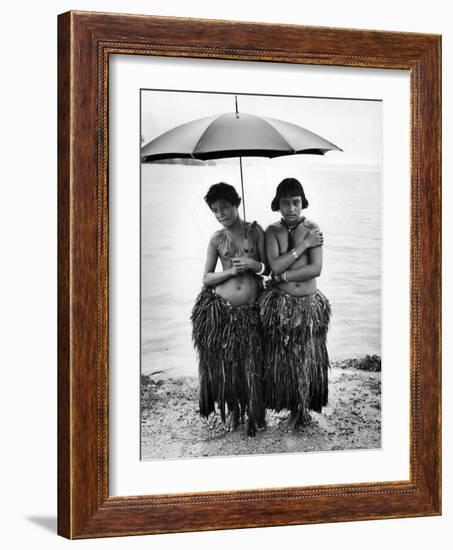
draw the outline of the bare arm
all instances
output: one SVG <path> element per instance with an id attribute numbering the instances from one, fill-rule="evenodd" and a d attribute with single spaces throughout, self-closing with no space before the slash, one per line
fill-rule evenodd
<path id="1" fill-rule="evenodd" d="M 265 238 L 265 246 L 268 263 L 274 275 L 279 275 L 291 268 L 297 258 L 305 252 L 309 248 L 322 245 L 322 235 L 318 228 L 311 230 L 303 240 L 298 244 L 294 248 L 296 255 L 289 251 L 287 253 L 280 255 L 279 252 L 279 246 L 275 229 L 271 225 L 266 229 Z"/>
<path id="2" fill-rule="evenodd" d="M 203 274 L 203 285 L 208 286 L 215 286 L 223 282 L 232 277 L 237 275 L 237 271 L 234 266 L 227 270 L 217 273 L 215 271 L 218 259 L 218 252 L 211 239 L 209 243 L 207 253 L 204 271 Z"/>
<path id="3" fill-rule="evenodd" d="M 270 268 L 275 275 L 278 275 L 290 268 L 296 259 L 292 253 L 288 252 L 280 256 L 279 245 L 275 229 L 271 225 L 266 229 L 265 236 L 265 250 L 267 258 L 267 262 Z"/>
<path id="4" fill-rule="evenodd" d="M 267 260 L 265 248 L 265 236 L 262 228 L 259 224 L 257 227 L 258 245 L 258 249 L 259 259 L 265 266 L 265 270 L 262 275 L 267 275 L 270 273 L 270 269 Z"/>
<path id="5" fill-rule="evenodd" d="M 319 247 L 309 249 L 308 256 L 309 263 L 305 266 L 288 270 L 286 274 L 286 280 L 290 282 L 303 282 L 320 276 L 322 269 L 322 263 L 323 257 L 322 246 L 317 246 Z"/>

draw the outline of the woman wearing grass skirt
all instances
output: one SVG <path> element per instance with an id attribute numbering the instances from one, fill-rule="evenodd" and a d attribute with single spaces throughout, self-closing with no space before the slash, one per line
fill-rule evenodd
<path id="1" fill-rule="evenodd" d="M 193 341 L 199 357 L 199 377 L 200 391 L 199 398 L 200 414 L 207 418 L 214 410 L 217 403 L 223 423 L 228 420 L 230 429 L 235 429 L 247 416 L 247 434 L 253 436 L 258 428 L 263 427 L 265 413 L 262 388 L 262 340 L 259 309 L 257 300 L 262 287 L 261 277 L 265 272 L 264 232 L 256 222 L 244 224 L 239 215 L 238 208 L 241 200 L 233 186 L 224 183 L 219 183 L 210 187 L 205 200 L 222 227 L 210 238 L 203 278 L 204 287 L 198 296 L 191 315 Z M 219 258 L 222 266 L 222 272 L 215 271 Z"/>
<path id="2" fill-rule="evenodd" d="M 317 225 L 303 216 L 301 211 L 309 205 L 299 181 L 293 178 L 286 178 L 278 185 L 275 197 L 271 205 L 272 211 L 280 211 L 281 220 L 269 226 L 265 234 L 265 245 L 268 262 L 273 274 L 272 282 L 260 298 L 260 304 L 264 335 L 264 378 L 266 407 L 276 410 L 289 409 L 290 415 L 283 428 L 289 431 L 309 420 L 309 410 L 320 411 L 328 402 L 328 374 L 329 362 L 326 344 L 326 338 L 330 317 L 330 306 L 328 300 L 317 288 L 317 277 L 321 274 L 323 237 Z"/>

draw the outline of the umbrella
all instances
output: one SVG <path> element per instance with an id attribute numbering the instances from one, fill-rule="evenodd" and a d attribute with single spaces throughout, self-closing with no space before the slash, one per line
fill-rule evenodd
<path id="1" fill-rule="evenodd" d="M 239 157 L 244 223 L 245 221 L 245 202 L 243 181 L 242 158 L 251 156 L 272 158 L 286 155 L 301 154 L 323 155 L 329 151 L 335 150 L 342 151 L 339 147 L 318 135 L 296 124 L 276 119 L 238 112 L 237 96 L 235 96 L 236 111 L 197 119 L 173 128 L 157 137 L 142 147 L 141 152 L 142 163 L 175 158 L 188 158 L 202 160 Z"/>

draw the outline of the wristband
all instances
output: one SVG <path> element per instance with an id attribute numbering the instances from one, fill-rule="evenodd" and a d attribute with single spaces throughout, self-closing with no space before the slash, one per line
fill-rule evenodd
<path id="1" fill-rule="evenodd" d="M 290 251 L 291 253 L 295 259 L 296 260 L 297 260 L 299 256 L 296 250 L 294 249 L 293 249 Z"/>
<path id="2" fill-rule="evenodd" d="M 265 264 L 262 262 L 260 262 L 261 266 L 261 268 L 257 273 L 257 275 L 262 275 L 264 273 L 265 269 Z"/>

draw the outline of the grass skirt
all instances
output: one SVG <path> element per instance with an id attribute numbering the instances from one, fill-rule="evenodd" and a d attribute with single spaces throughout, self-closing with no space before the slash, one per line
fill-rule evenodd
<path id="1" fill-rule="evenodd" d="M 326 339 L 330 318 L 330 305 L 326 297 L 319 291 L 307 296 L 295 297 L 275 287 L 271 287 L 264 292 L 259 301 L 264 334 L 264 371 L 265 407 L 279 411 L 287 408 L 293 413 L 300 411 L 305 413 L 310 409 L 318 412 L 328 403 L 328 375 L 329 361 L 326 343 Z"/>
<path id="2" fill-rule="evenodd" d="M 247 430 L 248 435 L 255 435 L 257 428 L 264 426 L 265 413 L 262 389 L 262 338 L 258 303 L 248 305 L 234 306 L 216 294 L 212 288 L 204 288 L 200 293 L 193 308 L 191 317 L 192 325 L 192 338 L 199 357 L 199 384 L 200 388 L 199 399 L 200 414 L 205 417 L 215 410 L 215 402 L 218 405 L 223 423 L 226 419 L 226 408 L 230 413 L 237 405 L 241 419 L 248 415 Z"/>

